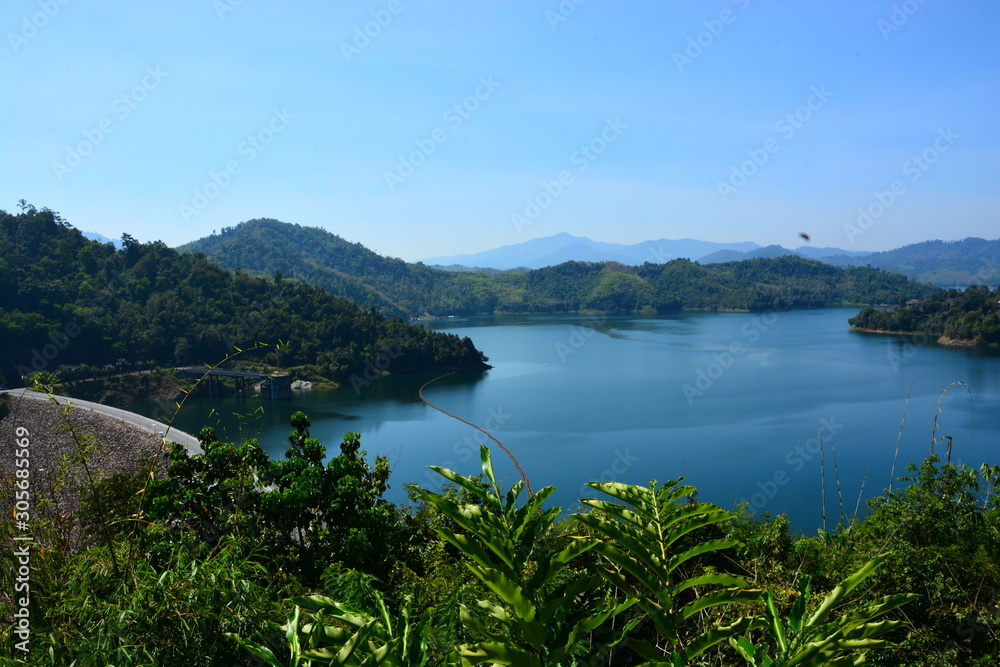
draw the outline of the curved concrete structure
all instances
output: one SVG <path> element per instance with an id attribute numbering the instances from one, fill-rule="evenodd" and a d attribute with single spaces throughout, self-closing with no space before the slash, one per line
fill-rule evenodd
<path id="1" fill-rule="evenodd" d="M 117 408 L 79 399 L 55 395 L 53 397 L 61 404 L 69 404 L 81 409 L 92 410 L 124 421 L 163 438 L 168 442 L 177 442 L 186 448 L 189 454 L 203 454 L 203 450 L 197 438 L 189 434 L 173 428 L 168 429 L 166 425 L 144 416 Z M 46 401 L 50 399 L 49 395 L 24 389 L 0 390 L 0 393 L 26 397 Z"/>

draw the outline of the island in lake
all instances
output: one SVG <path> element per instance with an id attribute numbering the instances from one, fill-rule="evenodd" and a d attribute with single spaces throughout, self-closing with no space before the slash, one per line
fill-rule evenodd
<path id="1" fill-rule="evenodd" d="M 1000 344 L 1000 287 L 991 291 L 987 286 L 969 286 L 963 291 L 953 289 L 943 290 L 928 298 L 907 300 L 890 310 L 881 308 L 867 307 L 848 321 L 855 330 L 871 333 L 918 334 L 934 336 L 939 344 L 966 347 Z"/>

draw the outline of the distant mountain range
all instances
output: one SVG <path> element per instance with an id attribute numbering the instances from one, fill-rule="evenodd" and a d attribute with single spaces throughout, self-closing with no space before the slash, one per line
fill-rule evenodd
<path id="1" fill-rule="evenodd" d="M 852 253 L 834 248 L 821 248 L 801 247 L 793 251 L 777 246 L 769 246 L 742 253 L 730 251 L 719 251 L 703 257 L 699 261 L 701 265 L 757 258 L 771 258 L 794 254 L 813 258 L 837 266 L 869 266 L 904 275 L 910 279 L 943 287 L 964 287 L 975 284 L 997 286 L 1000 282 L 1000 239 L 992 240 L 971 237 L 960 241 L 944 241 L 936 240 L 907 245 L 894 250 L 868 253 Z"/>
<path id="2" fill-rule="evenodd" d="M 844 257 L 861 258 L 871 254 L 867 252 L 850 251 L 832 247 L 823 247 L 801 246 L 793 250 L 787 249 L 779 245 L 770 245 L 768 246 L 759 246 L 754 249 L 744 252 L 729 250 L 719 250 L 703 256 L 696 260 L 702 264 L 719 263 L 749 259 L 766 258 L 772 258 L 790 255 L 794 255 L 824 261 L 828 258 L 836 256 Z"/>
<path id="3" fill-rule="evenodd" d="M 976 284 L 1000 286 L 1000 239 L 986 240 L 974 236 L 958 241 L 946 241 L 934 240 L 904 246 L 895 250 L 871 253 L 861 258 L 841 256 L 825 257 L 822 261 L 838 266 L 863 265 L 905 275 L 911 279 L 944 287 L 964 287 Z"/>
<path id="4" fill-rule="evenodd" d="M 362 305 L 403 317 L 505 313 L 592 312 L 656 313 L 687 309 L 752 310 L 822 307 L 832 305 L 897 303 L 900 298 L 923 298 L 937 291 L 932 287 L 867 267 L 839 267 L 795 255 L 702 266 L 683 258 L 656 257 L 630 264 L 613 261 L 570 261 L 539 269 L 475 271 L 446 271 L 382 256 L 319 228 L 304 227 L 267 218 L 247 221 L 181 247 L 182 252 L 201 253 L 223 266 L 281 283 L 290 278 L 312 284 Z M 687 240 L 650 242 L 667 255 L 667 243 L 679 243 L 704 249 L 719 245 Z"/>
<path id="5" fill-rule="evenodd" d="M 605 243 L 564 233 L 477 253 L 427 258 L 422 263 L 436 268 L 479 267 L 506 270 L 518 268 L 536 269 L 572 261 L 606 262 L 611 261 L 637 266 L 646 263 L 663 263 L 673 259 L 686 258 L 704 265 L 762 258 L 774 258 L 791 255 L 817 260 L 837 266 L 870 266 L 905 275 L 911 279 L 946 287 L 961 287 L 973 284 L 997 285 L 1000 281 L 1000 239 L 991 241 L 978 238 L 968 238 L 961 241 L 927 241 L 884 252 L 861 252 L 832 247 L 801 246 L 791 250 L 778 245 L 763 246 L 750 242 L 724 244 L 690 239 L 671 240 L 663 239 L 629 245 Z"/>
<path id="6" fill-rule="evenodd" d="M 473 254 L 434 257 L 423 260 L 424 264 L 434 266 L 450 266 L 455 265 L 501 269 L 529 268 L 534 269 L 557 265 L 569 261 L 582 261 L 597 262 L 612 261 L 627 265 L 641 265 L 645 263 L 664 263 L 673 259 L 684 258 L 696 261 L 703 256 L 719 251 L 747 252 L 762 247 L 753 242 L 719 243 L 690 239 L 670 240 L 664 239 L 647 241 L 630 245 L 599 242 L 565 233 L 552 235 Z"/>
<path id="7" fill-rule="evenodd" d="M 97 241 L 103 244 L 109 243 L 113 244 L 116 249 L 121 249 L 123 245 L 121 240 L 117 240 L 111 239 L 97 232 L 86 232 L 84 231 L 80 233 L 87 239 Z"/>

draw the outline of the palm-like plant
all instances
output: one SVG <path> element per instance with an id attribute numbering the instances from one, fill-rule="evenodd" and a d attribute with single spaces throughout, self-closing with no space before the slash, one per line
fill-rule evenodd
<path id="1" fill-rule="evenodd" d="M 294 599 L 295 603 L 315 613 L 316 623 L 303 626 L 303 632 L 308 636 L 317 636 L 319 644 L 329 644 L 304 651 L 302 656 L 327 664 L 350 666 L 384 665 L 388 667 L 422 667 L 428 664 L 432 657 L 425 638 L 432 610 L 428 609 L 415 621 L 412 616 L 412 599 L 407 597 L 399 618 L 393 618 L 380 594 L 374 591 L 377 614 L 372 615 L 322 596 L 314 596 Z M 458 664 L 452 655 L 445 664 Z M 324 622 L 329 620 L 334 621 L 347 628 Z"/>
<path id="2" fill-rule="evenodd" d="M 799 596 L 792 605 L 787 627 L 782 623 L 770 591 L 763 593 L 767 634 L 773 651 L 769 652 L 765 646 L 753 644 L 747 637 L 730 638 L 730 642 L 752 667 L 833 667 L 864 664 L 866 651 L 893 646 L 881 636 L 902 625 L 901 621 L 876 619 L 920 596 L 913 594 L 901 594 L 886 596 L 863 605 L 834 619 L 830 619 L 832 610 L 855 588 L 872 574 L 884 560 L 883 555 L 866 564 L 862 569 L 844 580 L 823 600 L 815 611 L 807 617 L 806 610 L 811 597 L 809 576 L 802 576 L 798 584 Z"/>
<path id="3" fill-rule="evenodd" d="M 295 605 L 285 624 L 280 625 L 272 623 L 272 627 L 283 634 L 287 642 L 290 655 L 287 661 L 282 660 L 268 645 L 247 640 L 235 633 L 226 633 L 226 636 L 233 640 L 241 647 L 270 667 L 310 667 L 312 663 L 301 655 L 302 645 L 300 622 L 301 608 Z M 312 648 L 318 644 L 318 636 L 306 637 L 306 648 Z M 317 626 L 316 631 L 318 635 L 319 628 Z"/>
<path id="4" fill-rule="evenodd" d="M 226 634 L 238 644 L 271 667 L 309 667 L 315 663 L 335 665 L 341 667 L 422 667 L 431 663 L 432 653 L 425 639 L 433 610 L 428 609 L 416 620 L 412 614 L 412 599 L 408 596 L 399 616 L 394 618 L 380 593 L 372 591 L 377 611 L 374 615 L 321 595 L 293 598 L 294 608 L 284 625 L 273 625 L 284 635 L 290 657 L 286 663 L 266 645 L 246 640 L 235 634 Z M 447 655 L 442 665 L 459 665 L 457 655 Z M 311 619 L 302 615 L 303 610 L 312 614 Z"/>
<path id="5" fill-rule="evenodd" d="M 648 488 L 614 482 L 587 484 L 592 488 L 624 503 L 595 499 L 582 499 L 593 511 L 574 517 L 600 537 L 594 549 L 602 555 L 609 566 L 599 569 L 602 575 L 625 594 L 639 597 L 638 606 L 648 618 L 665 645 L 659 646 L 637 638 L 627 639 L 624 644 L 654 664 L 683 664 L 721 641 L 746 631 L 759 621 L 743 616 L 730 625 L 707 622 L 696 623 L 694 618 L 717 606 L 759 601 L 762 594 L 741 577 L 711 572 L 689 577 L 684 566 L 697 557 L 737 546 L 739 541 L 731 539 L 696 540 L 696 531 L 732 518 L 730 513 L 714 505 L 695 501 L 680 502 L 696 493 L 693 486 L 680 485 L 680 479 L 660 485 L 654 481 Z"/>
<path id="6" fill-rule="evenodd" d="M 631 596 L 612 601 L 600 591 L 602 581 L 596 575 L 568 570 L 568 564 L 597 544 L 591 540 L 574 540 L 558 552 L 549 548 L 553 525 L 560 508 L 541 509 L 555 487 L 544 487 L 519 506 L 518 499 L 525 485 L 520 480 L 504 495 L 495 478 L 489 450 L 481 446 L 481 466 L 488 485 L 439 467 L 431 468 L 466 492 L 476 502 L 466 502 L 453 494 L 443 495 L 412 485 L 408 487 L 414 495 L 450 518 L 453 525 L 434 526 L 439 535 L 469 558 L 468 567 L 496 597 L 477 601 L 479 606 L 493 621 L 489 623 L 463 606 L 460 612 L 464 626 L 484 640 L 460 647 L 461 658 L 471 664 L 485 663 L 534 667 L 563 664 L 573 655 L 586 649 L 588 634 L 635 602 Z"/>

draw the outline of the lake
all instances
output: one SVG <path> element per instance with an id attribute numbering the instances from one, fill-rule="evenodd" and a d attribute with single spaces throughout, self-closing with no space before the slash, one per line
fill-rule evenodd
<path id="1" fill-rule="evenodd" d="M 427 326 L 470 338 L 491 359 L 492 371 L 446 377 L 425 390 L 427 400 L 490 431 L 515 454 L 535 489 L 555 484 L 554 502 L 571 511 L 588 492 L 583 483 L 594 479 L 639 483 L 683 477 L 699 489 L 699 498 L 729 508 L 745 500 L 758 512 L 787 513 L 796 529 L 811 534 L 822 524 L 820 435 L 825 462 L 827 525 L 833 530 L 841 514 L 836 475 L 839 479 L 845 515 L 853 516 L 863 484 L 864 497 L 878 495 L 888 485 L 905 409 L 896 475 L 910 462 L 920 462 L 929 450 L 939 400 L 937 437 L 952 436 L 953 459 L 975 465 L 1000 462 L 1000 351 L 946 348 L 908 336 L 871 335 L 849 331 L 847 322 L 857 308 L 832 309 L 763 313 L 684 313 L 666 316 L 490 316 L 432 321 Z M 257 436 L 272 457 L 281 457 L 287 447 L 288 417 L 294 410 L 306 411 L 312 422 L 311 432 L 334 454 L 344 432 L 359 431 L 364 450 L 388 455 L 393 468 L 388 499 L 405 502 L 404 481 L 439 489 L 441 478 L 425 467 L 438 464 L 468 475 L 479 472 L 478 444 L 487 440 L 481 433 L 422 404 L 416 392 L 431 376 L 383 377 L 363 386 L 301 392 L 292 400 L 269 402 L 254 398 L 190 398 L 176 424 L 195 435 L 202 424 L 215 424 L 223 437 Z M 519 477 L 507 456 L 493 446 L 497 471 L 511 483 Z M 155 415 L 156 405 L 144 401 L 127 407 L 143 414 Z"/>

